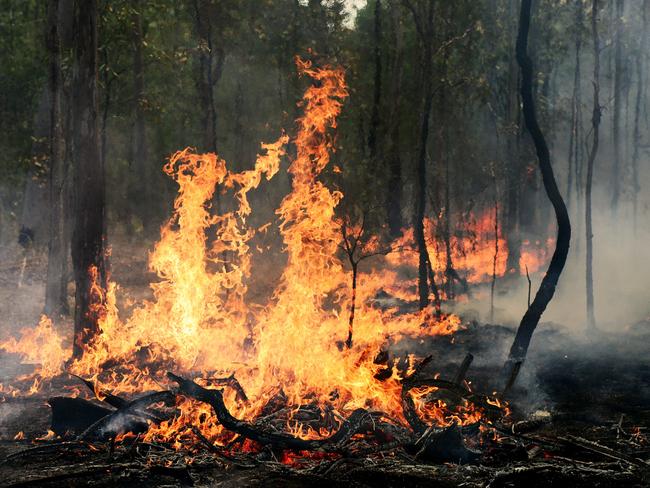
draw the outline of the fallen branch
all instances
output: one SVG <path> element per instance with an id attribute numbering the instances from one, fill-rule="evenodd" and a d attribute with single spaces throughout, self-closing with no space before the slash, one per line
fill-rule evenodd
<path id="1" fill-rule="evenodd" d="M 202 402 L 207 403 L 212 407 L 219 422 L 226 429 L 263 445 L 270 445 L 282 449 L 286 449 L 310 451 L 319 450 L 334 452 L 340 450 L 338 445 L 343 442 L 349 440 L 352 436 L 365 430 L 373 430 L 372 425 L 368 425 L 371 416 L 365 409 L 356 409 L 337 431 L 327 438 L 315 440 L 305 440 L 282 433 L 267 433 L 256 428 L 248 422 L 235 418 L 229 411 L 224 403 L 222 391 L 203 388 L 193 381 L 182 378 L 168 371 L 167 377 L 178 384 L 180 393 Z"/>

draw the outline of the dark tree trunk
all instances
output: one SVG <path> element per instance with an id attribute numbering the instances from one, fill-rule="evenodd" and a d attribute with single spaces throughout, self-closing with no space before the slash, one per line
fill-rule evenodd
<path id="1" fill-rule="evenodd" d="M 207 151 L 216 152 L 217 148 L 217 134 L 216 129 L 217 117 L 214 88 L 221 75 L 224 58 L 224 52 L 222 48 L 213 46 L 213 39 L 210 4 L 205 0 L 194 0 L 195 19 L 195 25 L 199 40 L 199 73 L 197 84 L 199 95 L 203 110 L 203 149 Z"/>
<path id="2" fill-rule="evenodd" d="M 412 13 L 418 34 L 419 41 L 422 100 L 422 107 L 420 113 L 418 147 L 416 166 L 416 190 L 414 210 L 414 236 L 418 251 L 419 260 L 418 269 L 418 298 L 420 310 L 425 309 L 429 303 L 428 267 L 430 263 L 424 231 L 424 222 L 426 206 L 427 174 L 426 168 L 427 157 L 426 153 L 429 134 L 429 121 L 432 105 L 432 57 L 433 27 L 433 0 L 429 0 L 426 4 L 424 18 L 423 20 L 410 2 L 406 2 Z"/>
<path id="3" fill-rule="evenodd" d="M 645 97 L 644 74 L 645 65 L 644 60 L 647 50 L 647 31 L 648 27 L 647 18 L 648 8 L 650 5 L 650 0 L 644 0 L 641 6 L 642 14 L 641 12 L 643 29 L 635 62 L 636 66 L 637 84 L 634 118 L 633 149 L 632 162 L 632 193 L 633 215 L 633 228 L 636 235 L 638 224 L 638 198 L 641 188 L 639 182 L 639 154 L 641 142 L 640 129 L 640 122 L 642 107 L 642 103 Z"/>
<path id="4" fill-rule="evenodd" d="M 147 147 L 145 117 L 146 100 L 142 51 L 143 42 L 142 13 L 143 4 L 141 0 L 135 0 L 133 8 L 131 40 L 133 47 L 133 78 L 134 112 L 131 155 L 131 167 L 134 174 L 138 178 L 132 178 L 129 199 L 133 207 L 131 213 L 139 218 L 147 234 L 156 228 L 151 215 L 151 189 L 147 160 Z"/>
<path id="5" fill-rule="evenodd" d="M 378 135 L 380 124 L 380 110 L 382 87 L 382 70 L 381 47 L 382 40 L 381 19 L 381 11 L 382 9 L 380 0 L 375 0 L 374 13 L 374 58 L 375 65 L 374 70 L 374 81 L 373 104 L 372 112 L 369 129 L 368 142 L 369 156 L 372 164 L 376 167 L 378 162 L 374 160 L 377 157 Z"/>
<path id="6" fill-rule="evenodd" d="M 202 109 L 203 145 L 201 150 L 217 153 L 217 113 L 214 93 L 215 87 L 221 76 L 225 55 L 223 48 L 219 46 L 214 47 L 213 38 L 213 31 L 211 18 L 213 10 L 211 4 L 206 0 L 194 0 L 195 26 L 199 40 L 199 71 L 197 79 L 197 88 Z M 220 191 L 217 187 L 213 199 L 213 207 L 216 214 L 221 214 L 221 206 Z"/>
<path id="7" fill-rule="evenodd" d="M 399 144 L 400 138 L 400 122 L 399 117 L 401 106 L 401 98 L 403 67 L 403 59 L 401 22 L 398 6 L 391 2 L 390 6 L 392 30 L 394 37 L 394 56 L 391 68 L 392 77 L 391 86 L 391 96 L 392 104 L 390 114 L 390 133 L 389 148 L 387 157 L 389 174 L 386 205 L 390 235 L 394 238 L 399 236 L 403 227 L 402 216 L 402 162 L 400 153 L 401 149 Z"/>
<path id="8" fill-rule="evenodd" d="M 612 174 L 612 211 L 616 214 L 619 204 L 621 180 L 621 154 L 620 139 L 621 117 L 622 89 L 623 79 L 622 34 L 623 10 L 624 4 L 623 0 L 616 0 L 615 38 L 614 39 L 614 92 L 613 127 L 612 132 L 613 136 L 614 152 Z"/>
<path id="9" fill-rule="evenodd" d="M 518 276 L 520 267 L 521 245 L 521 232 L 519 223 L 520 203 L 520 195 L 522 183 L 522 173 L 520 157 L 520 124 L 518 84 L 519 76 L 516 61 L 510 58 L 508 69 L 508 94 L 506 110 L 506 116 L 510 129 L 506 139 L 506 152 L 508 163 L 506 190 L 505 189 L 506 203 L 504 222 L 504 227 L 508 252 L 506 265 L 507 271 Z M 516 24 L 516 0 L 510 0 L 508 19 L 512 18 Z"/>
<path id="10" fill-rule="evenodd" d="M 522 74 L 521 91 L 523 110 L 526 127 L 533 140 L 546 193 L 554 208 L 558 228 L 556 246 L 548 268 L 534 299 L 521 320 L 504 369 L 506 379 L 512 377 L 512 371 L 524 361 L 532 336 L 546 307 L 553 297 L 560 276 L 565 265 L 569 249 L 571 230 L 569 216 L 555 179 L 546 142 L 537 120 L 533 95 L 533 65 L 528 53 L 528 35 L 530 27 L 531 9 L 531 0 L 522 0 L 516 50 L 516 57 Z"/>
<path id="11" fill-rule="evenodd" d="M 358 273 L 358 262 L 354 260 L 353 256 L 351 256 L 350 261 L 352 269 L 352 286 L 350 306 L 349 312 L 348 331 L 348 335 L 345 344 L 347 348 L 351 348 L 353 343 L 353 334 L 354 324 L 356 305 L 357 283 Z"/>
<path id="12" fill-rule="evenodd" d="M 591 330 L 595 329 L 596 323 L 594 307 L 593 284 L 593 240 L 592 217 L 592 187 L 594 166 L 599 144 L 599 129 L 601 117 L 601 109 L 599 100 L 600 44 L 597 21 L 598 17 L 598 0 L 593 0 L 592 15 L 591 23 L 594 48 L 594 57 L 593 88 L 594 86 L 592 125 L 593 136 L 592 145 L 589 152 L 587 164 L 587 171 L 585 191 L 585 233 L 586 255 L 586 300 L 587 328 Z"/>
<path id="13" fill-rule="evenodd" d="M 575 64 L 572 103 L 571 126 L 570 131 L 566 196 L 567 202 L 567 206 L 571 207 L 572 193 L 574 184 L 573 177 L 576 172 L 574 168 L 579 167 L 581 142 L 580 141 L 581 107 L 581 55 L 582 39 L 583 7 L 582 0 L 576 0 L 575 27 L 576 32 L 575 37 Z"/>
<path id="14" fill-rule="evenodd" d="M 497 275 L 497 265 L 499 253 L 499 207 L 498 203 L 499 195 L 496 176 L 495 174 L 493 175 L 494 181 L 494 190 L 495 194 L 494 199 L 494 215 L 495 221 L 494 230 L 495 234 L 494 239 L 494 249 L 492 273 L 490 292 L 490 322 L 494 324 L 494 300 Z"/>
<path id="15" fill-rule="evenodd" d="M 55 320 L 69 312 L 67 300 L 67 255 L 65 216 L 65 152 L 61 106 L 63 86 L 61 67 L 61 47 L 59 27 L 59 0 L 49 0 L 48 5 L 47 33 L 46 40 L 49 53 L 49 66 L 48 81 L 51 105 L 50 110 L 50 135 L 49 188 L 50 220 L 48 254 L 48 263 L 46 285 L 44 313 Z"/>
<path id="16" fill-rule="evenodd" d="M 95 285 L 105 292 L 107 268 L 105 252 L 105 183 L 104 168 L 100 157 L 98 133 L 97 72 L 97 0 L 76 0 L 74 18 L 75 24 L 73 93 L 75 106 L 73 116 L 73 155 L 75 167 L 74 229 L 72 239 L 72 258 L 76 288 L 75 297 L 75 315 L 73 356 L 78 357 L 83 354 L 83 349 L 99 331 L 98 316 L 94 306 L 100 298 L 96 292 Z M 97 282 L 93 283 L 91 270 L 96 270 Z"/>

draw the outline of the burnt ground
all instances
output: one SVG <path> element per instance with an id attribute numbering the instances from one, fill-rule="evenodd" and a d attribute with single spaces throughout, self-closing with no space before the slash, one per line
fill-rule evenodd
<path id="1" fill-rule="evenodd" d="M 280 463 L 282 452 L 265 449 L 256 454 L 236 454 L 229 459 L 206 451 L 172 451 L 166 446 L 129 442 L 114 447 L 107 443 L 83 444 L 33 440 L 46 432 L 51 418 L 46 395 L 23 398 L 4 398 L 0 403 L 0 486 L 112 486 L 322 486 L 505 487 L 509 486 L 646 487 L 650 485 L 650 321 L 622 326 L 619 334 L 598 333 L 586 340 L 554 324 L 542 324 L 534 338 L 528 358 L 515 388 L 508 394 L 513 416 L 501 425 L 496 439 L 472 446 L 482 451 L 477 462 L 467 464 L 426 462 L 397 448 L 358 456 L 302 458 L 292 464 Z M 511 327 L 473 323 L 451 338 L 394 346 L 394 353 L 411 352 L 434 355 L 429 370 L 451 379 L 467 351 L 476 357 L 467 376 L 475 390 L 489 393 L 498 388 L 499 369 L 514 332 Z M 19 290 L 15 285 L 21 266 L 4 259 L 0 272 L 0 296 L 2 336 L 37 321 L 41 299 L 44 260 L 36 252 L 28 261 Z M 114 277 L 132 298 L 146 296 L 149 278 L 145 273 L 144 254 L 124 245 L 120 255 L 114 257 Z M 0 382 L 30 369 L 17 364 L 16 358 L 0 353 Z M 62 378 L 58 393 L 65 394 L 62 388 L 73 383 Z M 27 440 L 12 440 L 20 430 Z M 512 425 L 524 426 L 513 434 Z"/>

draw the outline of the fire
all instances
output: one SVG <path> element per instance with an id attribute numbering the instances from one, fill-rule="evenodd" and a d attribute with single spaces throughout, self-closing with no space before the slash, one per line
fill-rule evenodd
<path id="1" fill-rule="evenodd" d="M 459 277 L 468 284 L 479 284 L 489 282 L 493 276 L 502 277 L 507 274 L 508 246 L 501 227 L 496 225 L 494 209 L 479 214 L 471 213 L 466 216 L 453 234 L 449 236 L 449 247 L 452 267 Z M 439 286 L 451 279 L 447 274 L 447 249 L 440 235 L 440 222 L 435 218 L 427 217 L 424 224 L 426 241 L 436 279 Z M 550 237 L 546 242 L 525 240 L 522 243 L 519 262 L 520 274 L 533 273 L 542 270 L 550 257 L 549 250 L 554 248 L 554 238 Z M 412 229 L 403 229 L 403 234 L 393 245 L 394 252 L 387 254 L 386 261 L 392 266 L 405 266 L 417 269 L 418 263 L 417 247 L 414 240 Z M 398 285 L 389 285 L 390 294 L 400 298 L 410 299 L 408 288 L 417 286 L 414 277 L 410 282 L 402 280 Z M 456 289 L 462 289 L 462 283 L 456 283 Z M 444 288 L 440 291 L 444 298 Z"/>
<path id="2" fill-rule="evenodd" d="M 377 364 L 375 360 L 389 342 L 408 337 L 452 334 L 461 327 L 460 318 L 449 314 L 437 319 L 427 311 L 407 313 L 377 307 L 375 297 L 398 280 L 392 269 L 373 265 L 360 271 L 354 304 L 354 340 L 350 348 L 340 347 L 348 334 L 349 312 L 353 299 L 347 262 L 340 256 L 341 226 L 334 213 L 344 194 L 327 187 L 319 178 L 329 164 L 334 145 L 331 133 L 348 94 L 342 68 L 315 68 L 308 61 L 296 60 L 300 74 L 315 81 L 305 92 L 301 105 L 304 111 L 293 139 L 282 133 L 274 143 L 264 144 L 253 169 L 237 173 L 230 171 L 225 161 L 215 154 L 197 154 L 188 148 L 173 155 L 162 170 L 179 185 L 173 215 L 161 230 L 161 236 L 149 257 L 149 267 L 159 278 L 150 285 L 154 299 L 140 303 L 126 320 L 121 318 L 117 306 L 118 285 L 111 282 L 105 292 L 99 285 L 93 287 L 94 304 L 91 312 L 99 318 L 100 332 L 85 348 L 83 356 L 67 365 L 67 371 L 95 382 L 99 399 L 107 392 L 127 394 L 159 389 L 167 369 L 185 372 L 209 385 L 208 377 L 236 375 L 250 401 L 238 399 L 235 391 L 226 388 L 225 401 L 232 413 L 242 419 L 257 418 L 271 399 L 282 398 L 288 412 L 284 429 L 301 438 L 317 438 L 327 434 L 326 429 L 315 429 L 299 420 L 298 407 L 311 404 L 330 409 L 334 426 L 357 407 L 376 409 L 402 421 L 401 380 L 405 373 L 393 362 Z M 296 154 L 290 161 L 291 191 L 282 201 L 276 212 L 286 263 L 278 284 L 268 302 L 256 303 L 246 294 L 254 277 L 251 254 L 258 246 L 255 241 L 274 221 L 255 229 L 247 223 L 253 210 L 248 193 L 276 174 L 291 142 Z M 209 406 L 178 396 L 176 417 L 149 428 L 144 440 L 164 440 L 177 447 L 186 442 L 195 442 L 198 435 L 223 446 L 234 437 L 218 425 Z M 2 342 L 1 347 L 39 365 L 38 382 L 61 374 L 71 351 L 45 316 L 35 329 L 25 329 L 19 338 Z M 462 251 L 459 238 L 452 239 L 455 262 L 468 271 L 470 280 L 481 279 L 492 266 L 491 222 L 477 222 L 480 246 Z M 449 409 L 441 400 L 428 401 L 424 392 L 413 394 L 422 418 L 444 425 L 474 422 L 481 415 L 468 404 Z M 216 216 L 210 207 L 217 189 L 231 196 L 236 208 Z M 505 273 L 505 255 L 499 256 L 498 273 Z M 436 272 L 443 270 L 440 251 L 436 251 Z M 434 233 L 432 220 L 426 225 L 429 237 Z M 97 270 L 89 269 L 90 277 L 97 281 Z M 375 250 L 379 241 L 371 239 L 369 246 Z"/>

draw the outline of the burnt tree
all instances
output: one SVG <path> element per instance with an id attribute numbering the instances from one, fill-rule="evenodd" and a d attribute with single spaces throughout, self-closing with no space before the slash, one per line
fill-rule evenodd
<path id="1" fill-rule="evenodd" d="M 75 174 L 74 183 L 74 222 L 72 238 L 72 259 L 76 289 L 75 294 L 74 340 L 73 357 L 82 356 L 84 346 L 99 332 L 97 309 L 92 305 L 101 305 L 96 302 L 103 298 L 96 293 L 106 288 L 105 225 L 105 175 L 99 149 L 97 87 L 97 0 L 76 0 L 74 7 L 74 42 L 73 91 L 75 95 L 73 113 L 73 158 Z"/>
<path id="2" fill-rule="evenodd" d="M 197 80 L 197 87 L 203 111 L 202 115 L 203 137 L 203 149 L 207 151 L 216 152 L 217 146 L 217 134 L 216 130 L 217 118 L 216 102 L 214 95 L 214 89 L 220 78 L 225 57 L 225 53 L 222 47 L 214 45 L 212 18 L 214 14 L 211 3 L 205 0 L 193 0 L 195 28 L 199 39 L 198 53 L 199 69 Z"/>
<path id="3" fill-rule="evenodd" d="M 399 144 L 400 138 L 400 119 L 402 83 L 404 68 L 403 43 L 403 35 L 398 4 L 390 3 L 391 29 L 393 38 L 394 52 L 390 70 L 391 75 L 390 90 L 390 98 L 391 102 L 390 115 L 387 122 L 388 126 L 386 133 L 390 134 L 387 153 L 388 168 L 389 172 L 386 205 L 390 235 L 394 238 L 400 236 L 403 225 L 401 212 L 402 206 L 402 163 Z"/>
<path id="4" fill-rule="evenodd" d="M 48 79 L 48 85 L 50 93 L 50 119 L 49 168 L 49 194 L 50 216 L 48 254 L 48 263 L 46 284 L 44 313 L 50 317 L 57 318 L 68 313 L 67 292 L 67 250 L 65 222 L 65 152 L 61 106 L 63 91 L 63 84 L 61 66 L 61 52 L 59 0 L 49 0 L 48 7 L 46 44 L 49 54 Z"/>
<path id="5" fill-rule="evenodd" d="M 134 105 L 132 139 L 130 158 L 130 167 L 139 178 L 132 178 L 129 190 L 129 199 L 132 205 L 131 214 L 137 216 L 141 221 L 145 231 L 150 232 L 156 228 L 150 214 L 151 205 L 151 187 L 147 161 L 147 142 L 145 120 L 146 99 L 143 54 L 144 37 L 142 15 L 143 4 L 142 0 L 135 0 L 133 4 L 131 23 L 131 41 L 133 48 L 132 72 L 133 80 Z"/>
<path id="6" fill-rule="evenodd" d="M 514 373 L 525 358 L 533 334 L 545 309 L 553 297 L 560 276 L 565 265 L 569 249 L 571 233 L 570 221 L 565 203 L 558 189 L 554 175 L 547 143 L 538 123 L 535 108 L 533 93 L 533 63 L 528 54 L 528 37 L 531 19 L 531 0 L 522 0 L 516 48 L 516 58 L 521 70 L 521 96 L 523 104 L 522 109 L 526 127 L 533 141 L 546 193 L 554 209 L 558 227 L 556 245 L 553 255 L 537 292 L 521 321 L 504 368 L 505 378 L 514 380 Z"/>
<path id="7" fill-rule="evenodd" d="M 377 156 L 378 135 L 380 124 L 380 109 L 382 89 L 382 70 L 381 47 L 382 37 L 381 22 L 381 12 L 382 8 L 380 0 L 375 0 L 374 11 L 374 74 L 373 105 L 370 123 L 368 139 L 369 156 L 372 163 L 376 165 L 378 161 L 374 161 Z"/>
<path id="8" fill-rule="evenodd" d="M 429 303 L 429 275 L 428 270 L 431 266 L 424 231 L 424 222 L 426 206 L 427 174 L 426 168 L 427 156 L 427 143 L 429 136 L 429 121 L 431 113 L 433 93 L 432 84 L 433 70 L 432 49 L 434 29 L 433 15 L 434 11 L 434 0 L 429 0 L 420 5 L 423 12 L 419 12 L 415 5 L 409 0 L 404 0 L 404 4 L 411 11 L 418 36 L 419 46 L 419 63 L 421 94 L 422 94 L 419 124 L 419 132 L 416 165 L 416 190 L 413 219 L 415 241 L 418 249 L 418 296 L 420 309 L 426 308 Z M 431 273 L 431 287 L 436 287 Z"/>
<path id="9" fill-rule="evenodd" d="M 612 171 L 612 212 L 617 213 L 621 191 L 621 130 L 621 119 L 623 88 L 623 77 L 622 28 L 624 4 L 622 0 L 616 0 L 615 9 L 616 18 L 615 23 L 614 46 L 614 62 L 613 127 L 612 132 L 614 149 L 614 153 Z"/>
<path id="10" fill-rule="evenodd" d="M 592 124 L 593 138 L 587 161 L 587 171 L 585 191 L 585 231 L 586 253 L 586 300 L 587 328 L 593 330 L 596 326 L 593 290 L 593 240 L 592 217 L 592 190 L 594 165 L 599 145 L 599 129 L 601 117 L 601 108 L 599 98 L 600 85 L 599 81 L 600 63 L 600 42 L 597 23 L 598 13 L 598 0 L 593 0 L 591 24 L 592 29 L 594 56 L 593 87 L 594 91 L 593 98 L 593 107 Z"/>

